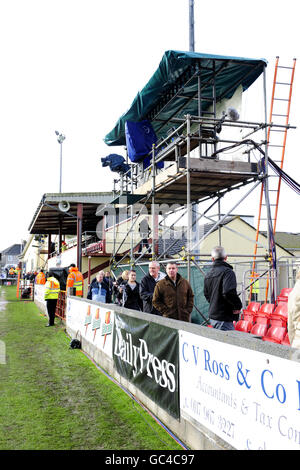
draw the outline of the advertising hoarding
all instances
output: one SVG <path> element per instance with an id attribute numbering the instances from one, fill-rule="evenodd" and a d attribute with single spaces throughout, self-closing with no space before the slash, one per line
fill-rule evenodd
<path id="1" fill-rule="evenodd" d="M 237 449 L 247 449 L 251 450 L 296 449 L 300 450 L 300 363 L 217 341 L 180 330 L 179 339 L 180 386 L 180 405 L 181 415 L 195 425 L 200 424 L 207 428 Z"/>

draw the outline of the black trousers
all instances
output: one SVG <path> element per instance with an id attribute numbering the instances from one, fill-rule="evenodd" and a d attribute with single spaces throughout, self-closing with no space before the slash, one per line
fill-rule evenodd
<path id="1" fill-rule="evenodd" d="M 47 299 L 46 301 L 48 317 L 49 317 L 49 325 L 54 325 L 55 313 L 56 309 L 57 299 Z"/>
<path id="2" fill-rule="evenodd" d="M 148 240 L 147 238 L 143 239 L 142 239 L 140 243 L 138 248 L 137 253 L 142 253 L 143 247 L 146 247 L 148 252 L 151 252 L 151 249 L 149 245 Z"/>

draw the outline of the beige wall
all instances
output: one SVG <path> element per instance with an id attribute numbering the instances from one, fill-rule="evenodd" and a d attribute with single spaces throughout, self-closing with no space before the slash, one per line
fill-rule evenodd
<path id="1" fill-rule="evenodd" d="M 42 251 L 46 251 L 47 247 L 47 240 L 42 244 L 35 240 L 33 235 L 31 235 L 27 242 L 23 252 L 22 263 L 26 263 L 26 272 L 38 270 L 43 269 L 47 260 L 48 255 L 40 252 Z M 38 244 L 40 247 L 38 248 Z"/>
<path id="2" fill-rule="evenodd" d="M 151 231 L 152 225 L 152 218 L 150 215 L 142 214 L 139 217 L 134 219 L 135 223 L 133 227 L 132 234 L 130 233 L 128 234 L 133 222 L 129 219 L 116 225 L 105 230 L 105 249 L 106 253 L 114 253 L 114 245 L 115 247 L 116 253 L 122 254 L 131 249 L 131 242 L 134 248 L 140 241 L 141 239 L 139 232 L 139 225 L 143 219 L 147 219 L 149 227 Z M 119 249 L 119 247 L 122 242 L 122 245 Z"/>
<path id="3" fill-rule="evenodd" d="M 238 286 L 238 290 L 241 289 L 244 280 L 245 286 L 249 285 L 251 281 L 250 277 L 251 273 L 254 251 L 256 230 L 239 218 L 235 218 L 229 223 L 226 226 L 236 231 L 234 232 L 230 231 L 224 227 L 221 228 L 221 244 L 229 255 L 228 260 L 229 264 L 233 265 L 237 278 Z M 219 245 L 219 235 L 218 230 L 208 236 L 203 242 L 200 247 L 200 253 L 210 253 L 213 247 Z M 264 246 L 258 246 L 257 255 L 265 255 L 268 251 L 267 242 L 267 238 L 260 234 L 257 242 Z M 268 269 L 269 263 L 265 262 L 262 258 L 257 258 L 257 270 L 260 274 Z M 277 259 L 283 257 L 286 259 L 292 259 L 293 256 L 277 245 L 276 250 Z M 267 281 L 262 279 L 260 282 L 260 289 L 259 300 L 264 302 Z M 279 277 L 279 288 L 288 287 L 285 275 Z M 243 255 L 251 255 L 249 256 L 239 257 L 238 254 Z"/>
<path id="4" fill-rule="evenodd" d="M 221 228 L 221 244 L 226 250 L 228 254 L 236 255 L 228 258 L 229 262 L 236 262 L 241 260 L 237 255 L 251 255 L 244 259 L 251 260 L 253 259 L 256 230 L 239 218 L 235 218 L 225 226 Z M 219 245 L 219 233 L 218 230 L 209 235 L 203 242 L 200 247 L 200 252 L 205 253 L 209 253 L 214 246 Z M 259 234 L 258 243 L 264 246 L 258 245 L 257 255 L 265 255 L 268 251 L 267 238 Z M 290 256 L 289 253 L 277 245 L 277 257 L 286 256 Z M 229 230 L 226 227 L 233 229 L 236 233 Z"/>

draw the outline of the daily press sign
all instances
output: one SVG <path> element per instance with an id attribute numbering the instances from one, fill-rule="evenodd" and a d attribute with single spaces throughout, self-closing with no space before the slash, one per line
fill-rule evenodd
<path id="1" fill-rule="evenodd" d="M 300 364 L 296 362 L 216 341 L 186 332 L 180 330 L 179 339 L 180 385 L 180 407 L 182 416 L 196 425 L 201 424 L 222 438 L 236 449 L 264 450 L 281 449 L 300 449 Z"/>
<path id="2" fill-rule="evenodd" d="M 115 313 L 114 318 L 113 343 L 113 357 L 116 368 L 118 372 L 141 390 L 141 391 L 175 418 L 179 419 L 178 374 L 178 330 L 170 328 L 144 320 Z"/>

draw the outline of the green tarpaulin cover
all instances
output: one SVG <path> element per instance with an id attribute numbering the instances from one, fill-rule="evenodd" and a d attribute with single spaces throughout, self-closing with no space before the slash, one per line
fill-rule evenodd
<path id="1" fill-rule="evenodd" d="M 132 121 L 137 122 L 144 119 L 149 119 L 158 138 L 165 136 L 168 129 L 175 124 L 169 119 L 176 118 L 183 118 L 185 114 L 198 115 L 198 100 L 192 98 L 197 97 L 198 89 L 198 75 L 201 82 L 201 99 L 207 97 L 207 101 L 201 101 L 202 110 L 207 109 L 211 103 L 213 78 L 215 75 L 216 89 L 216 97 L 217 103 L 225 98 L 230 99 L 241 84 L 244 91 L 259 77 L 267 63 L 266 59 L 253 59 L 238 57 L 231 57 L 170 50 L 165 52 L 158 68 L 143 89 L 137 94 L 128 111 L 121 116 L 113 129 L 104 138 L 105 143 L 110 146 L 126 145 L 125 136 L 125 121 Z"/>

